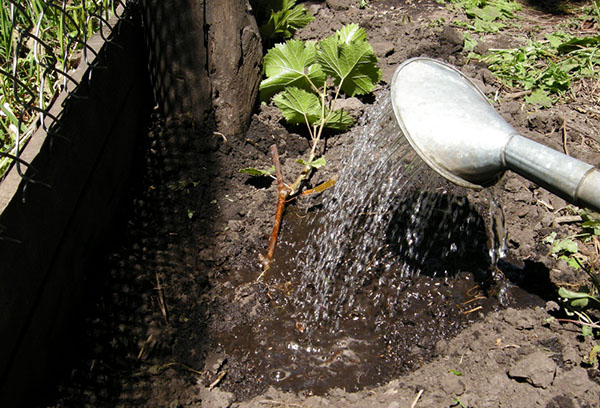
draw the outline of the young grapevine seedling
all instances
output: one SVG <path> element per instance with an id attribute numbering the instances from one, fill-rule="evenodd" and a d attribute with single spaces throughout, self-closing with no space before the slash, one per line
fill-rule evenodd
<path id="1" fill-rule="evenodd" d="M 276 145 L 271 146 L 274 167 L 265 171 L 250 168 L 239 170 L 254 175 L 270 175 L 275 171 L 278 184 L 278 202 L 275 222 L 267 254 L 260 257 L 264 273 L 270 266 L 285 205 L 290 197 L 298 194 L 303 181 L 307 179 L 313 171 L 326 165 L 324 156 L 317 157 L 317 149 L 325 128 L 337 130 L 348 130 L 354 123 L 352 117 L 342 109 L 335 109 L 337 100 L 346 96 L 351 97 L 370 93 L 381 78 L 381 70 L 377 67 L 378 60 L 367 40 L 366 31 L 355 24 L 348 24 L 332 35 L 318 42 L 291 40 L 277 45 L 268 51 L 264 59 L 263 71 L 266 77 L 260 84 L 261 100 L 272 100 L 279 109 L 288 124 L 306 124 L 310 137 L 310 148 L 306 157 L 297 160 L 303 166 L 292 183 L 286 183 L 281 172 Z"/>

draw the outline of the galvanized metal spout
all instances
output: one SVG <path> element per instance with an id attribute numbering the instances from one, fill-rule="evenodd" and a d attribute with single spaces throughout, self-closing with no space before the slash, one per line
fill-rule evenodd
<path id="1" fill-rule="evenodd" d="M 600 211 L 600 169 L 519 135 L 494 109 L 481 91 L 459 71 L 448 65 L 429 58 L 414 58 L 404 62 L 396 69 L 391 86 L 392 105 L 398 122 L 407 140 L 426 163 L 440 174 L 458 185 L 479 189 L 495 184 L 505 171 L 510 169 L 569 201 L 577 205 Z"/>

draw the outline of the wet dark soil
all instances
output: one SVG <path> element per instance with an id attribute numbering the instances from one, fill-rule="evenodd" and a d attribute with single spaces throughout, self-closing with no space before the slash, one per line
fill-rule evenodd
<path id="1" fill-rule="evenodd" d="M 201 407 L 346 407 L 350 405 L 382 407 L 425 406 L 595 406 L 600 399 L 597 369 L 582 364 L 594 341 L 577 335 L 577 328 L 546 320 L 559 310 L 555 300 L 555 282 L 579 282 L 586 279 L 552 257 L 542 240 L 553 229 L 566 236 L 571 232 L 569 225 L 552 225 L 567 203 L 515 174 L 506 174 L 494 192 L 506 217 L 507 256 L 494 268 L 489 259 L 490 194 L 465 192 L 440 197 L 440 206 L 452 204 L 461 216 L 453 228 L 453 240 L 463 245 L 450 256 L 434 238 L 440 221 L 430 219 L 432 242 L 422 274 L 395 284 L 394 300 L 372 306 L 371 295 L 386 288 L 371 281 L 358 294 L 361 313 L 347 314 L 336 332 L 326 325 L 311 325 L 300 319 L 291 306 L 290 295 L 296 283 L 294 256 L 309 228 L 323 216 L 320 205 L 328 192 L 291 203 L 286 213 L 273 269 L 265 281 L 259 280 L 258 254 L 265 252 L 276 206 L 276 183 L 269 178 L 251 178 L 237 171 L 245 167 L 270 168 L 269 145 L 277 144 L 285 174 L 294 174 L 308 143 L 302 129 L 285 128 L 277 111 L 268 105 L 259 106 L 246 135 L 221 135 L 206 123 L 196 123 L 186 118 L 166 121 L 155 115 L 145 144 L 139 148 L 140 175 L 123 210 L 112 253 L 99 262 L 68 354 L 55 390 L 39 406 L 66 407 Z M 599 137 L 600 119 L 590 106 L 585 92 L 543 111 L 514 98 L 482 65 L 467 64 L 460 34 L 451 22 L 461 16 L 433 1 L 371 0 L 364 10 L 347 1 L 305 2 L 317 19 L 296 35 L 302 39 L 323 38 L 346 23 L 355 22 L 366 28 L 384 73 L 378 97 L 385 93 L 395 67 L 407 58 L 424 55 L 455 64 L 497 102 L 496 109 L 522 134 L 594 164 L 600 163 Z M 522 29 L 480 38 L 482 44 L 514 46 L 523 40 L 522 31 L 552 30 L 565 17 L 525 7 Z M 340 172 L 353 134 L 329 134 L 324 148 L 328 164 L 308 181 L 315 186 Z M 398 244 L 409 206 L 400 206 L 390 213 L 387 273 L 391 276 L 409 257 Z M 362 99 L 355 114 L 360 116 L 376 100 Z"/>

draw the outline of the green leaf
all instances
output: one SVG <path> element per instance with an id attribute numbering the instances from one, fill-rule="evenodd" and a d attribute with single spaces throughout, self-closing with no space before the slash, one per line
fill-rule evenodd
<path id="1" fill-rule="evenodd" d="M 314 16 L 308 13 L 308 11 L 302 5 L 298 5 L 290 11 L 288 18 L 289 20 L 289 25 L 294 28 L 293 32 L 300 28 L 304 27 L 314 20 Z"/>
<path id="2" fill-rule="evenodd" d="M 19 122 L 17 118 L 12 111 L 8 102 L 3 103 L 2 104 L 0 100 L 0 111 L 9 119 L 10 123 L 15 125 L 16 126 L 17 126 Z"/>
<path id="3" fill-rule="evenodd" d="M 354 125 L 354 121 L 352 117 L 346 112 L 342 108 L 332 112 L 325 124 L 325 128 L 326 127 L 337 130 L 346 130 L 350 128 Z"/>
<path id="4" fill-rule="evenodd" d="M 366 31 L 357 24 L 348 24 L 340 29 L 337 33 L 337 38 L 339 43 L 349 44 L 353 41 L 367 41 L 367 36 Z"/>
<path id="5" fill-rule="evenodd" d="M 581 327 L 582 335 L 585 337 L 589 336 L 593 334 L 593 329 L 589 326 L 584 325 Z"/>
<path id="6" fill-rule="evenodd" d="M 314 17 L 308 13 L 304 6 L 300 5 L 295 6 L 296 0 L 282 0 L 281 7 L 279 10 L 271 13 L 268 21 L 260 27 L 260 34 L 263 39 L 269 39 L 279 37 L 286 39 L 292 37 L 296 30 L 305 26 L 315 19 Z"/>
<path id="7" fill-rule="evenodd" d="M 472 38 L 472 37 L 469 33 L 465 32 L 463 35 L 464 39 L 464 43 L 463 47 L 465 52 L 469 52 L 474 50 L 478 43 L 476 39 Z"/>
<path id="8" fill-rule="evenodd" d="M 587 307 L 589 302 L 587 298 L 581 298 L 579 299 L 572 299 L 570 303 L 572 307 L 577 308 L 583 309 Z"/>
<path id="9" fill-rule="evenodd" d="M 549 95 L 549 92 L 542 89 L 535 89 L 531 94 L 525 97 L 525 101 L 530 104 L 535 105 L 539 105 L 547 108 L 552 106 L 553 102 Z"/>
<path id="10" fill-rule="evenodd" d="M 536 78 L 536 82 L 545 88 L 553 92 L 557 93 L 561 93 L 569 89 L 571 79 L 568 73 L 563 70 L 560 66 L 554 63 L 552 63 Z"/>
<path id="11" fill-rule="evenodd" d="M 375 55 L 371 46 L 366 40 L 356 39 L 349 42 L 341 42 L 342 34 L 339 34 L 344 30 L 344 38 L 350 38 L 353 36 L 361 37 L 357 32 L 343 28 L 335 34 L 322 40 L 320 44 L 317 56 L 317 60 L 326 74 L 334 78 L 335 84 L 339 86 L 343 92 L 350 96 L 360 95 L 369 93 L 373 90 L 375 85 L 381 78 L 381 71 L 377 66 L 378 59 Z"/>
<path id="12" fill-rule="evenodd" d="M 450 369 L 449 368 L 448 372 L 455 375 L 456 376 L 461 376 L 464 375 L 460 372 L 456 370 Z"/>
<path id="13" fill-rule="evenodd" d="M 597 236 L 600 235 L 600 220 L 596 219 L 589 218 L 581 224 L 582 228 L 590 231 L 590 233 Z"/>
<path id="14" fill-rule="evenodd" d="M 560 259 L 564 259 L 570 267 L 577 270 L 580 269 L 580 265 L 576 258 L 572 257 L 568 257 L 564 255 L 558 258 Z"/>
<path id="15" fill-rule="evenodd" d="M 584 48 L 593 47 L 598 48 L 600 45 L 600 35 L 595 37 L 573 38 L 567 41 L 556 47 L 560 53 L 567 53 L 578 50 Z"/>
<path id="16" fill-rule="evenodd" d="M 598 355 L 600 352 L 600 345 L 594 345 L 592 349 L 589 354 L 587 362 L 592 365 L 596 365 L 598 362 Z M 582 328 L 583 330 L 583 327 L 588 327 L 590 330 L 590 335 L 592 332 L 592 328 L 588 326 L 583 326 Z"/>
<path id="17" fill-rule="evenodd" d="M 565 42 L 566 35 L 564 33 L 560 32 L 556 32 L 554 33 L 550 33 L 545 35 L 546 38 L 549 42 L 551 47 L 553 48 L 557 48 L 562 44 Z"/>
<path id="18" fill-rule="evenodd" d="M 582 292 L 575 292 L 567 289 L 561 286 L 558 290 L 558 294 L 561 298 L 570 299 L 575 299 L 584 298 L 589 296 L 589 294 Z"/>
<path id="19" fill-rule="evenodd" d="M 276 95 L 273 99 L 274 103 L 281 111 L 284 117 L 288 123 L 293 124 L 306 123 L 313 124 L 319 121 L 321 117 L 321 104 L 317 95 L 295 87 L 288 87 L 282 92 Z"/>
<path id="20" fill-rule="evenodd" d="M 550 245 L 555 241 L 557 234 L 557 233 L 553 231 L 552 233 L 544 238 L 542 242 L 545 244 L 550 244 Z"/>
<path id="21" fill-rule="evenodd" d="M 273 165 L 270 169 L 266 170 L 259 169 L 253 168 L 244 168 L 239 170 L 240 173 L 244 173 L 248 174 L 252 176 L 271 176 L 271 174 L 275 171 L 275 167 Z"/>
<path id="22" fill-rule="evenodd" d="M 570 239 L 564 239 L 554 243 L 552 250 L 552 252 L 556 254 L 561 253 L 574 254 L 578 252 L 578 246 L 576 242 Z"/>
<path id="23" fill-rule="evenodd" d="M 558 291 L 558 295 L 562 298 L 570 301 L 571 306 L 580 308 L 584 308 L 588 306 L 588 301 L 591 300 L 595 301 L 598 304 L 600 304 L 600 299 L 585 292 L 577 292 L 571 291 L 561 286 Z"/>
<path id="24" fill-rule="evenodd" d="M 325 157 L 321 157 L 313 160 L 309 162 L 305 161 L 304 159 L 300 158 L 296 162 L 305 166 L 310 166 L 311 168 L 318 169 L 323 167 L 327 164 L 326 163 Z"/>
<path id="25" fill-rule="evenodd" d="M 476 32 L 491 33 L 498 33 L 501 29 L 506 27 L 506 24 L 498 21 L 489 21 L 480 19 L 476 19 L 473 24 L 474 29 Z"/>
<path id="26" fill-rule="evenodd" d="M 312 90 L 311 81 L 314 86 L 319 87 L 323 85 L 326 79 L 326 75 L 321 68 L 316 62 L 317 51 L 314 42 L 305 42 L 294 40 L 290 40 L 283 44 L 278 44 L 269 50 L 264 58 L 263 67 L 266 77 L 260 84 L 261 99 L 266 100 L 274 94 L 283 90 L 287 87 L 293 86 L 307 90 Z"/>
<path id="27" fill-rule="evenodd" d="M 485 21 L 490 22 L 501 18 L 502 14 L 498 8 L 490 5 L 487 5 L 481 8 L 472 8 L 466 11 L 467 16 L 472 17 L 477 17 Z"/>
<path id="28" fill-rule="evenodd" d="M 321 158 L 316 159 L 311 162 L 311 166 L 315 168 L 316 169 L 318 169 L 326 166 L 326 160 L 324 156 L 319 157 Z"/>

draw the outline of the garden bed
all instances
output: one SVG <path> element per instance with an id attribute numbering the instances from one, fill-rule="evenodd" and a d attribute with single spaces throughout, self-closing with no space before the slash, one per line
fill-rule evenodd
<path id="1" fill-rule="evenodd" d="M 485 286 L 476 271 L 491 266 L 484 261 L 462 265 L 461 271 L 448 278 L 425 274 L 413 279 L 404 292 L 404 314 L 368 334 L 385 342 L 361 339 L 359 333 L 352 334 L 359 347 L 332 341 L 325 353 L 334 358 L 309 386 L 289 364 L 306 364 L 277 359 L 276 352 L 288 344 L 307 344 L 298 326 L 279 312 L 287 303 L 284 279 L 267 284 L 256 280 L 261 273 L 257 255 L 265 252 L 276 204 L 277 186 L 270 178 L 253 179 L 237 170 L 247 167 L 270 168 L 270 145 L 278 145 L 284 172 L 291 173 L 308 143 L 300 129 L 284 127 L 278 110 L 262 104 L 243 137 L 224 137 L 215 129 L 185 117 L 165 121 L 155 115 L 145 144 L 136 152 L 144 164 L 139 182 L 132 187 L 128 221 L 123 223 L 110 256 L 99 261 L 88 304 L 81 311 L 82 331 L 73 334 L 75 347 L 55 392 L 44 406 L 63 406 L 344 407 L 349 405 L 390 407 L 417 406 L 594 406 L 600 397 L 600 375 L 597 367 L 584 365 L 595 340 L 582 336 L 578 326 L 547 320 L 557 311 L 555 285 L 585 283 L 586 276 L 554 258 L 544 240 L 553 230 L 563 238 L 575 230 L 556 221 L 568 203 L 513 173 L 506 174 L 493 193 L 503 208 L 506 222 L 507 256 L 497 265 L 506 279 Z M 338 1 L 304 3 L 316 17 L 314 22 L 297 33 L 297 39 L 321 39 L 350 21 L 364 26 L 380 62 L 384 78 L 374 97 L 358 101 L 356 115 L 372 111 L 385 98 L 394 69 L 408 57 L 427 56 L 455 64 L 493 99 L 497 97 L 496 109 L 521 134 L 591 163 L 598 165 L 600 120 L 593 97 L 584 86 L 547 109 L 531 105 L 499 82 L 481 63 L 467 61 L 463 35 L 452 21 L 466 18 L 459 11 L 431 1 L 372 0 L 364 9 Z M 538 36 L 572 20 L 568 14 L 554 14 L 525 5 L 518 25 L 496 34 L 480 35 L 479 48 L 521 46 L 524 33 Z M 303 217 L 315 214 L 328 191 L 316 197 L 298 199 L 288 207 L 276 259 L 290 259 L 305 235 Z M 327 167 L 309 180 L 313 186 L 329 179 L 341 170 L 359 128 L 350 132 L 329 134 L 326 144 Z M 461 191 L 481 220 L 478 234 L 487 230 L 491 195 Z M 469 261 L 487 253 L 480 240 L 473 241 Z M 465 315 L 464 304 L 475 298 L 479 309 Z M 371 353 L 368 366 L 362 364 L 361 347 Z M 337 356 L 346 356 L 342 366 L 333 367 Z M 476 297 L 468 292 L 477 285 L 483 289 Z"/>

